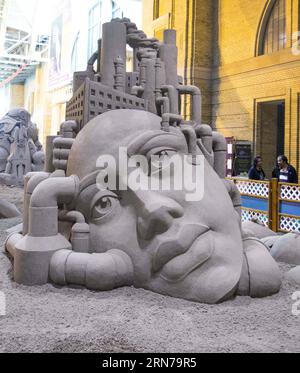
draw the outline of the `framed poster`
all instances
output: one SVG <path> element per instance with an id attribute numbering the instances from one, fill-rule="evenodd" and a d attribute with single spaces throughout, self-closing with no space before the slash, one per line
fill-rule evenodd
<path id="1" fill-rule="evenodd" d="M 234 172 L 235 176 L 242 176 L 248 174 L 249 169 L 251 168 L 252 162 L 252 145 L 250 142 L 244 141 L 236 141 L 235 144 L 234 168 Z"/>

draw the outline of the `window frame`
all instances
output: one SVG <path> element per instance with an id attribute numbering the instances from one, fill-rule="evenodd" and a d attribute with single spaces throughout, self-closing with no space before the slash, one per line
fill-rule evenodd
<path id="1" fill-rule="evenodd" d="M 95 36 L 96 34 L 97 41 L 101 38 L 102 28 L 102 0 L 97 0 L 94 5 L 90 8 L 88 15 L 88 58 L 90 58 L 93 53 L 94 53 L 96 49 L 95 42 Z M 98 16 L 96 13 L 97 8 L 99 8 L 98 12 Z"/>
<path id="2" fill-rule="evenodd" d="M 287 44 L 287 22 L 286 18 L 287 14 L 287 4 L 286 0 L 271 0 L 268 4 L 263 15 L 261 22 L 261 29 L 258 48 L 258 56 L 266 55 L 270 55 L 274 53 L 278 52 L 286 48 Z"/>

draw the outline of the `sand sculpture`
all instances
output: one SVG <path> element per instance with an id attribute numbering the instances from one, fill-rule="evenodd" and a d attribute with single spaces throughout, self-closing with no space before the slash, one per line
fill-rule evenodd
<path id="1" fill-rule="evenodd" d="M 293 265 L 300 265 L 300 234 L 296 231 L 284 234 L 280 233 L 276 233 L 264 226 L 264 224 L 256 220 L 254 221 L 249 221 L 242 223 L 242 229 L 244 237 L 255 237 L 260 239 L 268 249 L 271 255 L 277 262 L 281 262 Z"/>
<path id="2" fill-rule="evenodd" d="M 44 169 L 44 154 L 42 150 L 42 147 L 38 139 L 38 132 L 36 124 L 32 123 L 30 113 L 23 109 L 17 108 L 15 109 L 11 109 L 0 121 L 0 183 L 8 185 L 17 185 L 22 186 L 24 182 L 24 177 L 28 172 L 41 171 Z"/>
<path id="3" fill-rule="evenodd" d="M 93 55 L 85 72 L 76 73 L 74 79 L 74 95 L 67 107 L 67 120 L 61 126 L 60 136 L 50 139 L 46 159 L 46 172 L 28 174 L 25 178 L 25 198 L 22 234 L 11 234 L 6 243 L 6 249 L 14 261 L 14 281 L 27 285 L 40 285 L 51 282 L 62 286 L 72 284 L 95 290 L 109 290 L 122 286 L 135 286 L 170 296 L 208 303 L 217 303 L 238 294 L 259 297 L 271 295 L 279 290 L 281 283 L 279 268 L 262 242 L 242 235 L 240 211 L 240 196 L 233 183 L 224 180 L 226 145 L 224 138 L 201 121 L 201 93 L 198 87 L 182 85 L 177 73 L 176 31 L 168 30 L 164 32 L 164 42 L 149 38 L 126 18 L 105 24 L 98 52 Z M 185 190 L 138 190 L 101 187 L 97 181 L 99 174 L 97 159 L 103 155 L 117 158 L 121 148 L 127 148 L 126 158 L 136 155 L 157 155 L 167 158 L 172 154 L 187 155 L 204 155 L 204 197 L 198 201 L 187 201 Z M 186 95 L 191 97 L 191 120 L 185 120 L 180 114 L 181 103 Z M 126 42 L 133 48 L 134 58 L 133 72 L 125 72 Z M 122 177 L 120 161 L 115 169 L 119 181 Z M 98 59 L 97 72 L 92 69 Z M 192 168 L 197 166 L 192 160 Z"/>
<path id="4" fill-rule="evenodd" d="M 21 215 L 20 211 L 19 211 L 15 205 L 1 198 L 0 199 L 0 219 L 4 219 L 17 217 Z"/>

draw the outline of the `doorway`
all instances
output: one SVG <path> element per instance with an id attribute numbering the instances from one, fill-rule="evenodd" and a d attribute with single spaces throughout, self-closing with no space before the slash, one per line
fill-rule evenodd
<path id="1" fill-rule="evenodd" d="M 255 149 L 255 156 L 260 155 L 263 160 L 263 167 L 267 178 L 272 178 L 272 171 L 276 164 L 277 156 L 284 154 L 284 145 L 285 123 L 285 100 L 277 100 L 279 101 L 274 101 L 258 103 L 257 110 L 256 138 Z"/>

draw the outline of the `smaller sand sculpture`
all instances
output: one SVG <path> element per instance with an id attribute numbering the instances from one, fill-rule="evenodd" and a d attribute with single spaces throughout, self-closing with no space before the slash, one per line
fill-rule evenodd
<path id="1" fill-rule="evenodd" d="M 14 185 L 23 186 L 24 182 L 24 176 L 29 172 L 34 171 L 32 172 L 42 171 L 44 167 L 44 154 L 42 150 L 42 146 L 38 139 L 38 130 L 36 124 L 32 122 L 30 113 L 24 109 L 20 108 L 12 109 L 0 120 L 0 183 L 8 185 Z"/>

